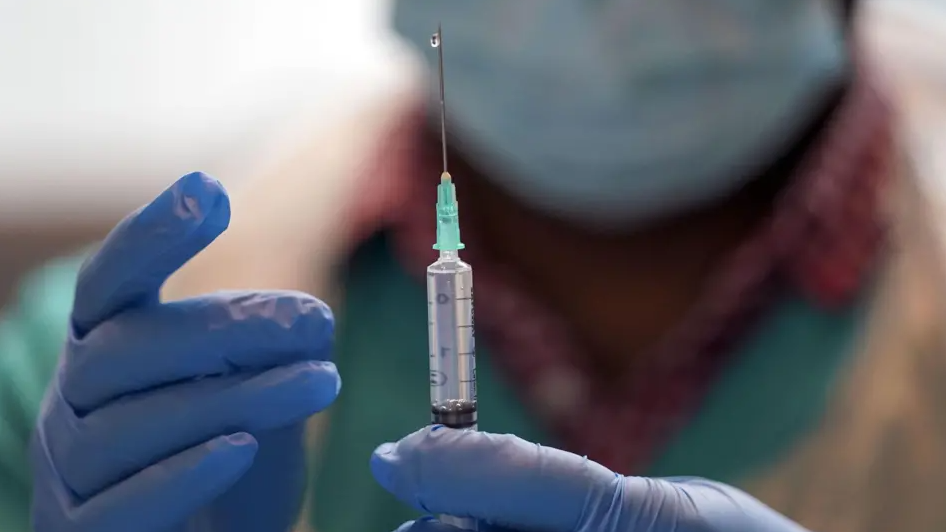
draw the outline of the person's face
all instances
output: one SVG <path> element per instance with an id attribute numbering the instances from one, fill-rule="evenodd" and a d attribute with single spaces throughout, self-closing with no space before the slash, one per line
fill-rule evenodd
<path id="1" fill-rule="evenodd" d="M 400 0 L 396 5 L 394 25 L 434 63 L 437 54 L 429 46 L 430 34 L 442 23 L 447 110 L 452 132 L 487 156 L 483 161 L 496 184 L 531 207 L 575 222 L 605 228 L 621 228 L 688 209 L 734 192 L 753 174 L 745 169 L 763 165 L 784 148 L 779 145 L 810 118 L 805 110 L 815 95 L 844 75 L 846 56 L 842 20 L 831 0 L 595 0 L 439 2 L 435 0 Z"/>

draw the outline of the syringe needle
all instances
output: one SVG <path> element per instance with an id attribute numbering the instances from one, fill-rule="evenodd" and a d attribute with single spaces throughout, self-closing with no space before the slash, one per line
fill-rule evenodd
<path id="1" fill-rule="evenodd" d="M 438 71 L 440 95 L 441 119 L 441 135 L 443 166 L 443 173 L 448 175 L 446 132 L 445 90 L 444 85 L 444 64 L 443 57 L 442 28 L 439 22 L 437 31 L 431 38 L 431 46 L 438 49 Z"/>
<path id="2" fill-rule="evenodd" d="M 438 29 L 430 38 L 431 46 L 438 49 L 441 114 L 441 135 L 443 162 L 443 171 L 437 189 L 438 193 L 437 206 L 437 241 L 434 248 L 443 252 L 453 253 L 464 248 L 463 244 L 460 240 L 458 217 L 458 206 L 455 187 L 448 171 L 447 156 L 446 129 L 444 85 L 442 29 L 438 23 Z"/>

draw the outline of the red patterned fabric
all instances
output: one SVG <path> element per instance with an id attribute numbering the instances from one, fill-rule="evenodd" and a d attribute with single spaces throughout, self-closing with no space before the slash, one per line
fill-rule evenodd
<path id="1" fill-rule="evenodd" d="M 626 474 L 640 473 L 655 453 L 692 415 L 737 342 L 756 318 L 789 290 L 798 291 L 820 306 L 837 306 L 849 302 L 862 284 L 884 237 L 878 202 L 892 160 L 892 120 L 888 104 L 871 79 L 863 75 L 858 78 L 815 149 L 809 153 L 792 185 L 778 199 L 773 214 L 719 269 L 712 284 L 686 318 L 643 360 L 654 361 L 631 375 L 620 396 L 603 394 L 582 365 L 584 347 L 576 341 L 563 319 L 521 290 L 516 274 L 477 252 L 476 235 L 464 229 L 465 257 L 475 267 L 477 335 L 490 345 L 500 374 L 522 392 L 521 398 L 565 447 Z M 414 192 L 400 195 L 398 212 L 387 215 L 398 253 L 407 270 L 422 277 L 427 265 L 434 260 L 435 225 L 431 217 L 436 194 L 428 176 L 440 174 L 436 167 L 418 176 L 414 166 L 413 178 L 423 180 L 423 187 L 406 187 Z"/>

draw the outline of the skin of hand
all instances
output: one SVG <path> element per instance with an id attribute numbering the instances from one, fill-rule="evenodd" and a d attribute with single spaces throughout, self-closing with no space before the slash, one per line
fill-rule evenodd
<path id="1" fill-rule="evenodd" d="M 308 473 L 305 464 L 304 427 L 307 418 L 332 404 L 342 384 L 330 357 L 334 322 L 327 305 L 307 294 L 287 291 L 221 292 L 163 303 L 158 296 L 164 280 L 225 230 L 231 217 L 228 196 L 217 181 L 197 172 L 183 177 L 156 199 L 121 222 L 84 264 L 78 276 L 69 334 L 57 371 L 45 396 L 30 449 L 34 491 L 32 503 L 33 529 L 37 532 L 193 532 L 287 530 L 297 518 Z"/>
<path id="2" fill-rule="evenodd" d="M 370 464 L 376 480 L 401 501 L 427 514 L 475 518 L 480 523 L 479 530 L 525 530 L 547 532 L 804 532 L 803 528 L 742 491 L 727 485 L 696 477 L 658 478 L 628 477 L 616 473 L 584 457 L 531 443 L 514 436 L 448 429 L 440 425 L 419 430 L 395 443 L 382 444 L 373 453 Z M 459 530 L 431 516 L 401 525 L 397 532 L 455 532 Z"/>

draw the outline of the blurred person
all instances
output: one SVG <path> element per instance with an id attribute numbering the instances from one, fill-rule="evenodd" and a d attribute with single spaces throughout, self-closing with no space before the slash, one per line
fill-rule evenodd
<path id="1" fill-rule="evenodd" d="M 323 198 L 310 176 L 339 171 L 339 159 L 361 155 L 337 146 L 325 160 L 307 153 L 236 191 L 233 205 L 214 179 L 191 173 L 127 219 L 89 256 L 61 260 L 36 273 L 0 326 L 3 429 L 0 433 L 0 518 L 5 530 L 27 530 L 31 487 L 35 531 L 284 530 L 297 520 L 321 532 L 392 529 L 454 531 L 434 518 L 410 522 L 421 512 L 475 517 L 487 526 L 550 531 L 654 532 L 935 530 L 946 524 L 946 430 L 940 410 L 946 374 L 942 334 L 942 267 L 928 210 L 904 147 L 899 145 L 893 108 L 852 30 L 852 1 L 728 2 L 439 2 L 415 0 L 396 4 L 395 26 L 422 48 L 439 19 L 445 28 L 451 167 L 463 205 L 464 256 L 476 269 L 480 433 L 415 428 L 428 424 L 424 268 L 434 257 L 433 193 L 441 162 L 435 109 L 415 94 L 388 104 L 375 163 L 349 175 L 346 198 Z M 335 305 L 339 327 L 325 304 L 301 292 L 315 293 Z"/>

